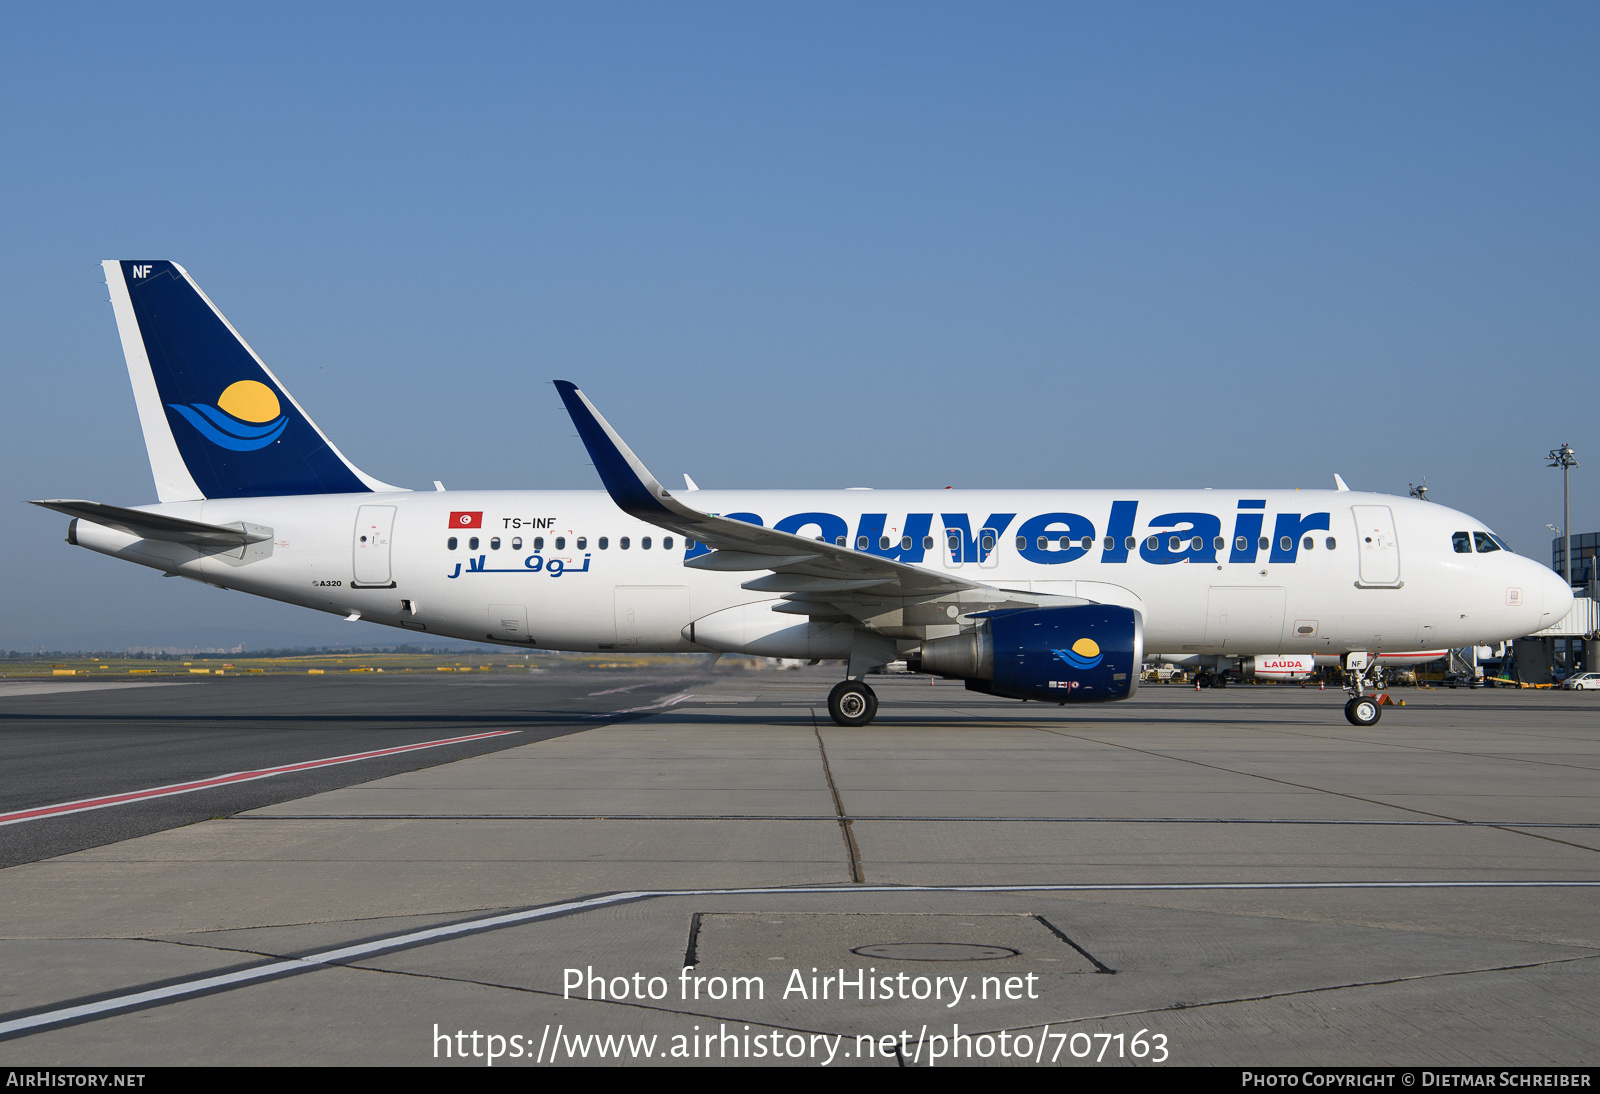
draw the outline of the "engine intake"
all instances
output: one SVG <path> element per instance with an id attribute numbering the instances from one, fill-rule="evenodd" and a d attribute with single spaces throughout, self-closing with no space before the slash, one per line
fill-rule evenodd
<path id="1" fill-rule="evenodd" d="M 981 616 L 976 631 L 927 641 L 922 648 L 919 662 L 911 667 L 937 675 L 966 679 L 968 689 L 1005 697 L 1062 703 L 1115 701 L 1131 697 L 1137 688 L 1143 655 L 1142 617 L 1137 611 L 1121 606 L 1092 604 L 1050 608 L 1003 610 Z"/>

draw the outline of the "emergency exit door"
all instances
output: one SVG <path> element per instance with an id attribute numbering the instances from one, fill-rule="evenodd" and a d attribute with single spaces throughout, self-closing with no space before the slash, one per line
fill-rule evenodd
<path id="1" fill-rule="evenodd" d="M 1390 507 L 1378 505 L 1364 506 L 1352 506 L 1356 524 L 1360 577 L 1360 584 L 1364 586 L 1395 587 L 1400 586 L 1401 560 L 1393 514 Z"/>

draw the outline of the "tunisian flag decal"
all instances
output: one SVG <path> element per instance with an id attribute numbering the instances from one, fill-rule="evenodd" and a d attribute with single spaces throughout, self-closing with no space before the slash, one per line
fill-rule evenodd
<path id="1" fill-rule="evenodd" d="M 449 524 L 450 528 L 480 528 L 482 524 L 482 512 L 460 512 L 454 511 L 450 513 Z"/>

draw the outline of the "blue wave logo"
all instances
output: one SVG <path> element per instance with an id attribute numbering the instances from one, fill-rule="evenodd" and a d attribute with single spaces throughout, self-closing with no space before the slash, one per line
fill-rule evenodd
<path id="1" fill-rule="evenodd" d="M 209 441 L 228 450 L 242 452 L 262 449 L 275 442 L 287 427 L 287 415 L 283 414 L 276 394 L 264 384 L 249 379 L 231 384 L 219 397 L 215 407 L 201 403 L 167 405 L 178 413 Z"/>
<path id="2" fill-rule="evenodd" d="M 1102 663 L 1103 657 L 1099 646 L 1092 639 L 1082 638 L 1075 642 L 1069 650 L 1053 649 L 1053 655 L 1075 669 L 1082 670 L 1092 669 Z"/>

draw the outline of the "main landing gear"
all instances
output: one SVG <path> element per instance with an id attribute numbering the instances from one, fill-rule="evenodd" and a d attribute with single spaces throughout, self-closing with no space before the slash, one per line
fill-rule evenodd
<path id="1" fill-rule="evenodd" d="M 844 727 L 858 727 L 866 725 L 874 719 L 878 710 L 878 699 L 874 691 L 864 681 L 846 680 L 834 686 L 828 697 L 828 709 L 833 722 Z"/>

